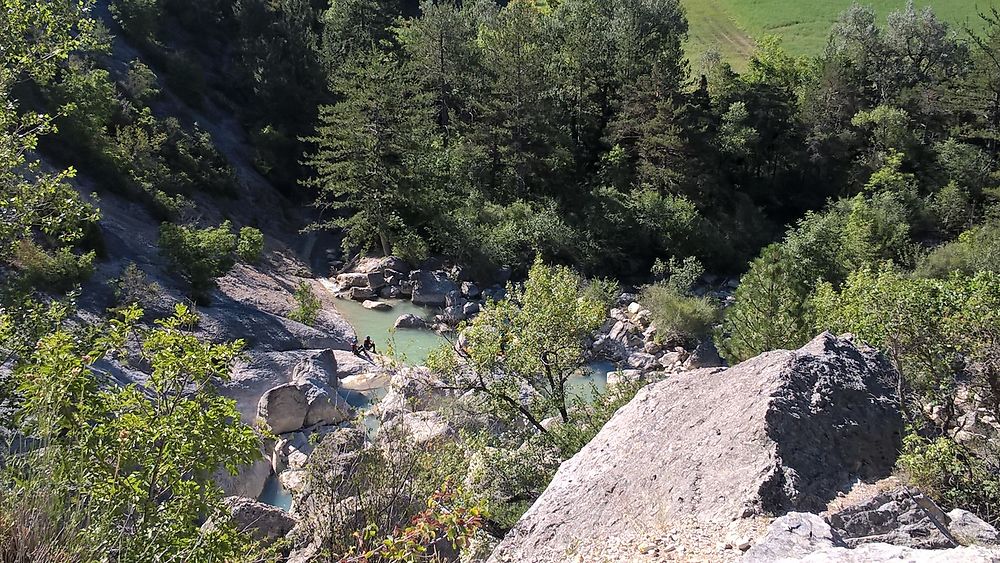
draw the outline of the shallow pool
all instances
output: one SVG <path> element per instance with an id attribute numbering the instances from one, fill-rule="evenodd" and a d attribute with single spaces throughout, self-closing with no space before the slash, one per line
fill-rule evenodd
<path id="1" fill-rule="evenodd" d="M 354 329 L 360 340 L 370 335 L 375 342 L 377 351 L 382 353 L 388 350 L 390 342 L 394 358 L 408 365 L 419 365 L 425 362 L 429 352 L 448 342 L 444 337 L 430 330 L 408 329 L 394 329 L 395 319 L 404 314 L 412 314 L 428 321 L 436 314 L 435 310 L 418 306 L 407 300 L 382 300 L 393 307 L 388 311 L 377 311 L 366 309 L 358 302 L 347 300 L 337 300 L 335 304 L 336 309 Z"/>
<path id="2" fill-rule="evenodd" d="M 280 508 L 286 511 L 290 511 L 293 500 L 292 495 L 282 487 L 276 476 L 272 474 L 268 477 L 263 490 L 258 500 L 263 503 Z"/>

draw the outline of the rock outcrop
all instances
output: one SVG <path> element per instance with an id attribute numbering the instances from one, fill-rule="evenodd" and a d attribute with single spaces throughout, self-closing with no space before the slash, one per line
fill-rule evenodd
<path id="1" fill-rule="evenodd" d="M 894 372 L 888 362 L 873 349 L 824 333 L 799 350 L 770 352 L 726 370 L 706 369 L 679 374 L 645 388 L 607 423 L 598 435 L 574 457 L 563 463 L 550 485 L 499 545 L 490 561 L 561 561 L 581 556 L 584 561 L 621 555 L 605 551 L 609 544 L 666 533 L 673 523 L 693 517 L 702 528 L 723 527 L 738 519 L 785 512 L 822 510 L 835 494 L 857 479 L 870 480 L 885 476 L 892 469 L 901 439 L 902 425 L 890 384 Z"/>
<path id="2" fill-rule="evenodd" d="M 824 519 L 815 514 L 793 512 L 774 520 L 764 537 L 748 550 L 740 561 L 746 563 L 806 562 L 825 563 L 866 563 L 890 561 L 903 561 L 915 563 L 944 563 L 948 562 L 985 563 L 995 563 L 1000 560 L 1000 553 L 979 547 L 958 547 L 950 549 L 922 549 L 880 542 L 862 544 L 850 549 L 835 531 Z"/>

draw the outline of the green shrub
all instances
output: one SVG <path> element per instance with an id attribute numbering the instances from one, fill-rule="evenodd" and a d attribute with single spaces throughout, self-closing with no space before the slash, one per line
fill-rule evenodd
<path id="1" fill-rule="evenodd" d="M 50 253 L 31 240 L 23 239 L 14 249 L 13 264 L 18 271 L 21 281 L 28 286 L 45 291 L 65 292 L 89 278 L 93 271 L 93 263 L 95 256 L 93 252 L 78 255 L 67 248 L 60 248 Z"/>
<path id="2" fill-rule="evenodd" d="M 218 227 L 202 229 L 165 223 L 160 226 L 160 247 L 171 263 L 175 271 L 181 275 L 190 285 L 193 297 L 197 299 L 206 299 L 208 291 L 215 287 L 215 279 L 227 273 L 234 265 L 238 239 L 232 232 L 229 220 Z"/>
<path id="3" fill-rule="evenodd" d="M 114 293 L 116 303 L 120 306 L 134 305 L 147 306 L 157 298 L 162 292 L 162 288 L 155 282 L 150 282 L 145 272 L 131 261 L 123 270 L 120 276 L 109 281 Z"/>
<path id="4" fill-rule="evenodd" d="M 111 3 L 110 10 L 113 17 L 118 22 L 131 38 L 141 41 L 149 41 L 154 39 L 154 35 L 158 27 L 162 14 L 161 0 L 116 0 Z"/>
<path id="5" fill-rule="evenodd" d="M 921 277 L 944 278 L 955 272 L 971 275 L 977 272 L 989 272 L 1000 273 L 1000 220 L 993 218 L 985 223 L 961 234 L 956 240 L 937 247 L 919 261 L 915 274 Z"/>
<path id="6" fill-rule="evenodd" d="M 928 207 L 936 228 L 940 232 L 947 235 L 955 235 L 970 225 L 974 216 L 974 209 L 971 196 L 967 190 L 952 181 L 931 197 Z"/>
<path id="7" fill-rule="evenodd" d="M 143 103 L 159 94 L 158 81 L 156 74 L 138 58 L 129 63 L 129 68 L 125 78 L 122 82 L 122 86 L 131 98 L 137 102 Z"/>
<path id="8" fill-rule="evenodd" d="M 687 295 L 697 281 L 704 273 L 704 268 L 701 262 L 695 257 L 685 257 L 682 262 L 672 255 L 666 263 L 657 258 L 654 262 L 651 272 L 653 278 L 662 281 L 663 285 L 672 288 L 679 294 Z"/>
<path id="9" fill-rule="evenodd" d="M 316 321 L 322 305 L 320 300 L 307 282 L 301 282 L 295 291 L 293 296 L 296 302 L 296 307 L 287 315 L 291 319 L 307 325 L 313 325 Z"/>
<path id="10" fill-rule="evenodd" d="M 946 437 L 927 439 L 911 433 L 905 438 L 903 451 L 898 461 L 900 468 L 904 470 L 911 482 L 946 508 L 960 508 L 971 511 L 994 525 L 1000 524 L 1000 474 L 996 470 L 1000 451 L 986 452 L 974 452 Z"/>
<path id="11" fill-rule="evenodd" d="M 259 262 L 262 256 L 264 244 L 264 237 L 260 230 L 252 227 L 244 227 L 240 229 L 236 253 L 243 262 L 254 264 Z"/>
<path id="12" fill-rule="evenodd" d="M 661 342 L 690 342 L 697 341 L 708 335 L 719 318 L 719 308 L 708 298 L 684 295 L 671 285 L 655 284 L 644 289 L 640 298 L 642 305 L 651 311 L 657 330 L 657 339 Z"/>
<path id="13" fill-rule="evenodd" d="M 726 309 L 718 340 L 721 354 L 732 365 L 766 351 L 782 348 L 796 348 L 811 338 L 812 324 L 807 308 L 807 300 L 810 290 L 801 262 L 793 258 L 783 245 L 772 245 L 764 249 L 761 256 L 752 262 L 750 269 L 742 278 L 735 295 L 735 304 Z"/>
<path id="14" fill-rule="evenodd" d="M 5 471 L 13 461 L 24 461 L 13 471 L 15 492 L 31 493 L 35 484 L 55 497 L 53 502 L 79 530 L 86 543 L 121 561 L 152 561 L 162 558 L 181 561 L 229 561 L 254 560 L 252 539 L 234 530 L 220 501 L 222 494 L 211 475 L 223 469 L 235 475 L 238 467 L 259 460 L 261 443 L 253 429 L 242 423 L 234 401 L 213 392 L 213 382 L 228 379 L 230 368 L 241 353 L 243 342 L 205 344 L 189 331 L 198 318 L 187 308 L 178 304 L 172 317 L 158 321 L 156 329 L 144 330 L 135 326 L 143 311 L 136 308 L 124 309 L 119 318 L 79 334 L 61 328 L 40 339 L 32 354 L 14 372 L 21 400 L 18 414 L 19 430 L 45 447 L 23 452 L 16 458 L 5 460 Z M 104 385 L 93 365 L 122 348 L 137 335 L 141 340 L 134 353 L 151 368 L 142 390 L 134 386 Z M 210 530 L 201 528 L 206 517 L 215 523 Z"/>

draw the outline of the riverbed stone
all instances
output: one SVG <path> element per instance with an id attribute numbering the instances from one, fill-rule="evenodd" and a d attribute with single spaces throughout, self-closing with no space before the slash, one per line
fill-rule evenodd
<path id="1" fill-rule="evenodd" d="M 413 293 L 414 286 L 414 282 L 407 280 L 399 282 L 399 292 L 400 296 L 405 297 L 411 297 Z"/>
<path id="2" fill-rule="evenodd" d="M 364 287 L 368 285 L 368 278 L 367 274 L 354 272 L 355 273 L 347 273 L 341 274 L 336 277 L 336 282 L 339 287 L 347 289 L 358 287 Z"/>
<path id="3" fill-rule="evenodd" d="M 401 329 L 423 329 L 427 328 L 427 322 L 414 314 L 406 313 L 397 318 L 394 324 L 394 328 Z"/>
<path id="4" fill-rule="evenodd" d="M 374 291 L 376 291 L 386 285 L 385 277 L 382 271 L 374 271 L 367 274 L 367 286 Z"/>
<path id="5" fill-rule="evenodd" d="M 427 306 L 442 307 L 446 305 L 446 296 L 457 289 L 454 283 L 441 272 L 435 272 L 423 270 L 412 271 L 410 278 L 413 284 L 412 300 L 414 304 Z"/>
<path id="6" fill-rule="evenodd" d="M 349 290 L 348 294 L 351 300 L 362 302 L 366 300 L 369 300 L 375 297 L 375 292 L 371 288 L 365 287 L 353 287 Z"/>
<path id="7" fill-rule="evenodd" d="M 388 311 L 392 309 L 392 305 L 386 302 L 369 300 L 365 300 L 361 305 L 366 309 L 377 311 Z"/>
<path id="8" fill-rule="evenodd" d="M 472 282 L 466 281 L 461 284 L 461 294 L 470 299 L 475 299 L 479 297 L 482 293 L 480 289 L 476 284 Z"/>

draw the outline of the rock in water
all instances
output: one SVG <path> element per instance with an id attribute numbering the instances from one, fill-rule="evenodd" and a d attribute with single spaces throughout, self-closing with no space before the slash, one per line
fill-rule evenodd
<path id="1" fill-rule="evenodd" d="M 381 311 L 388 311 L 392 309 L 392 305 L 388 303 L 379 301 L 365 300 L 362 304 L 363 307 L 370 310 Z"/>
<path id="2" fill-rule="evenodd" d="M 446 305 L 446 296 L 451 292 L 457 290 L 457 286 L 441 272 L 423 271 L 418 270 L 410 273 L 410 279 L 413 283 L 412 296 L 412 302 L 417 305 L 421 305 L 437 307 L 442 307 Z"/>
<path id="3" fill-rule="evenodd" d="M 606 545 L 624 540 L 633 529 L 651 535 L 665 532 L 674 521 L 692 517 L 708 525 L 727 525 L 735 519 L 761 514 L 820 510 L 843 487 L 857 478 L 874 479 L 890 473 L 901 442 L 902 422 L 892 391 L 893 370 L 888 362 L 874 350 L 825 332 L 798 351 L 772 351 L 728 369 L 704 369 L 684 373 L 644 388 L 606 424 L 597 436 L 574 457 L 563 463 L 547 489 L 506 536 L 491 557 L 491 561 L 561 561 L 572 551 L 586 561 L 604 558 Z"/>
<path id="4" fill-rule="evenodd" d="M 427 328 L 427 322 L 415 315 L 407 313 L 397 318 L 394 324 L 394 328 L 401 329 L 423 329 Z"/>

